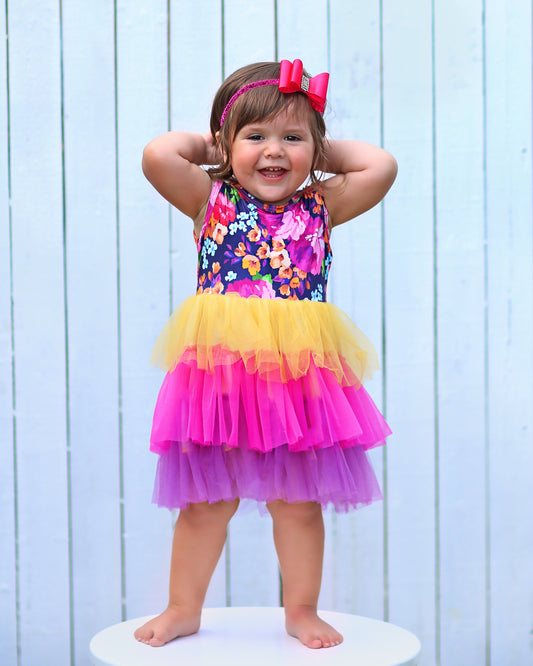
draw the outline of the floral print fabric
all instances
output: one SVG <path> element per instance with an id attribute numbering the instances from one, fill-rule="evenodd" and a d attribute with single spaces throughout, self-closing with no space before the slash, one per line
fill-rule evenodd
<path id="1" fill-rule="evenodd" d="M 332 257 L 328 231 L 327 212 L 321 193 L 310 187 L 300 191 L 284 206 L 273 206 L 261 203 L 236 183 L 215 183 L 200 238 L 196 238 L 199 255 L 197 294 L 215 293 L 222 294 L 235 292 L 244 297 L 256 296 L 261 298 L 326 301 L 326 288 Z"/>

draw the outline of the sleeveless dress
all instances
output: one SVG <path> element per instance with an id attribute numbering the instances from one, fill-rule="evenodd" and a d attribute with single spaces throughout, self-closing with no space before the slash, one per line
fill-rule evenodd
<path id="1" fill-rule="evenodd" d="M 167 370 L 155 407 L 150 449 L 159 455 L 153 499 L 160 506 L 183 509 L 192 503 L 248 498 L 262 503 L 279 499 L 289 502 L 315 501 L 340 512 L 366 505 L 382 496 L 365 450 L 382 444 L 390 429 L 361 383 L 379 366 L 372 344 L 340 309 L 326 301 L 327 280 L 332 258 L 329 241 L 328 214 L 320 193 L 311 187 L 301 190 L 284 206 L 264 205 L 236 183 L 214 182 L 200 237 L 196 238 L 198 253 L 198 292 L 185 300 L 173 313 L 155 345 L 152 362 Z"/>

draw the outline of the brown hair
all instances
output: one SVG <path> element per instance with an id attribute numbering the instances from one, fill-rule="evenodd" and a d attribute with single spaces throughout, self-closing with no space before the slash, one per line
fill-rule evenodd
<path id="1" fill-rule="evenodd" d="M 260 62 L 242 67 L 229 76 L 223 83 L 215 95 L 211 114 L 210 127 L 213 138 L 219 132 L 217 144 L 223 158 L 221 164 L 208 169 L 209 175 L 214 179 L 226 180 L 232 177 L 233 173 L 231 165 L 231 146 L 237 134 L 244 126 L 255 122 L 267 120 L 290 108 L 294 108 L 299 114 L 308 114 L 310 128 L 315 148 L 310 173 L 311 181 L 315 184 L 320 181 L 317 172 L 325 156 L 325 125 L 322 115 L 313 109 L 306 95 L 300 92 L 287 94 L 279 91 L 276 85 L 267 85 L 249 90 L 236 99 L 225 118 L 224 123 L 220 128 L 220 119 L 227 104 L 233 95 L 244 86 L 251 82 L 279 78 L 280 66 L 279 62 Z"/>

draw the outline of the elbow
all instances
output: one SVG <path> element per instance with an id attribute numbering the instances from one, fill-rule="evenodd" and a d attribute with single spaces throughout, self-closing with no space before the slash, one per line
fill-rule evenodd
<path id="1" fill-rule="evenodd" d="M 387 160 L 387 169 L 392 179 L 393 183 L 398 173 L 398 164 L 396 160 L 390 153 L 386 152 Z"/>
<path id="2" fill-rule="evenodd" d="M 150 180 L 150 176 L 154 168 L 157 164 L 160 158 L 159 152 L 153 141 L 146 145 L 143 151 L 141 164 L 143 173 L 148 180 Z"/>
<path id="3" fill-rule="evenodd" d="M 395 158 L 388 152 L 384 151 L 384 157 L 382 166 L 383 172 L 383 180 L 388 183 L 387 189 L 390 189 L 395 180 L 397 176 L 398 170 L 398 164 Z"/>

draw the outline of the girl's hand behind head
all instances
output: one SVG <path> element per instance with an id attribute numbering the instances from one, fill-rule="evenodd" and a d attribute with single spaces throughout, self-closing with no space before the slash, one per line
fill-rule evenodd
<path id="1" fill-rule="evenodd" d="M 323 170 L 334 175 L 323 183 L 322 190 L 330 216 L 330 226 L 336 226 L 354 218 L 370 209 L 382 200 L 394 182 L 397 172 L 396 160 L 387 152 L 379 147 L 359 141 L 341 140 L 331 140 L 327 142 L 326 159 L 323 165 Z"/>
<path id="2" fill-rule="evenodd" d="M 167 132 L 149 143 L 144 149 L 142 166 L 146 177 L 162 196 L 182 212 L 196 221 L 201 214 L 208 200 L 211 189 L 211 181 L 207 173 L 200 165 L 207 164 L 207 160 L 213 158 L 212 150 L 208 145 L 204 135 L 181 132 Z"/>
<path id="3" fill-rule="evenodd" d="M 209 131 L 202 135 L 204 139 L 206 146 L 206 158 L 205 165 L 217 165 L 221 163 L 222 159 L 222 154 L 219 149 L 217 142 L 211 133 Z"/>

